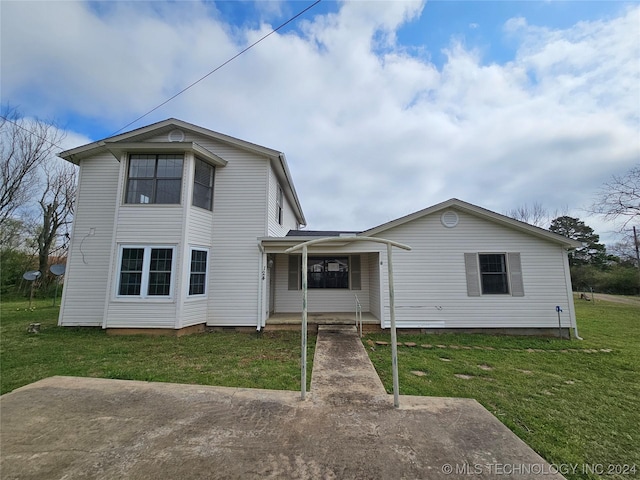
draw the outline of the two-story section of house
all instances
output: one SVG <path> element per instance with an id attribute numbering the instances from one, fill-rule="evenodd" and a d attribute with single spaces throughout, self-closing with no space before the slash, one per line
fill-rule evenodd
<path id="1" fill-rule="evenodd" d="M 362 232 L 315 231 L 299 230 L 306 222 L 283 153 L 174 119 L 168 120 L 61 153 L 61 157 L 80 166 L 78 197 L 59 323 L 66 326 L 97 326 L 113 331 L 170 331 L 182 334 L 209 326 L 262 328 L 279 323 L 298 323 L 302 306 L 302 280 L 306 274 L 309 291 L 307 306 L 317 323 L 350 319 L 360 308 L 369 323 L 388 329 L 390 320 L 388 253 L 379 240 L 391 240 L 413 248 L 394 255 L 396 321 L 400 328 L 440 331 L 458 330 L 567 335 L 576 322 L 566 252 L 580 243 L 454 198 Z M 301 255 L 288 249 L 321 238 L 329 242 L 310 246 L 306 270 L 302 271 Z"/>
<path id="2" fill-rule="evenodd" d="M 268 272 L 265 255 L 256 239 L 261 237 L 282 236 L 306 223 L 283 153 L 174 119 L 167 120 L 64 152 L 59 157 L 79 165 L 79 188 L 64 291 L 58 324 L 66 326 L 100 326 L 107 329 L 166 329 L 185 331 L 206 325 L 227 326 L 254 325 L 264 309 L 259 300 Z"/>

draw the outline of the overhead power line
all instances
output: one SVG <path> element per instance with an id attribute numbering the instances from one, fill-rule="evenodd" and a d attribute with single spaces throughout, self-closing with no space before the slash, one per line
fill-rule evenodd
<path id="1" fill-rule="evenodd" d="M 21 125 L 15 121 L 5 116 L 0 114 L 0 118 L 20 129 L 42 140 L 52 146 L 59 148 L 62 152 L 65 148 L 58 144 L 39 134 Z M 48 124 L 52 127 L 58 129 L 56 125 Z"/>
<path id="2" fill-rule="evenodd" d="M 155 107 L 110 135 L 112 136 L 120 132 L 160 108 L 205 79 L 231 62 L 264 40 L 304 14 L 323 0 L 316 0 L 316 1 L 259 39 L 255 42 L 244 49 L 200 78 Z M 15 121 L 5 116 L 0 114 L 0 118 L 29 133 L 39 138 L 53 146 L 65 150 L 62 146 L 47 139 L 35 132 L 19 124 Z"/>
<path id="3" fill-rule="evenodd" d="M 197 80 L 187 86 L 166 100 L 113 133 L 110 135 L 112 136 L 122 131 L 168 103 L 177 97 L 193 87 L 234 60 L 264 40 L 301 16 L 321 2 L 323 0 L 316 0 L 315 2 L 304 9 L 247 47 Z"/>

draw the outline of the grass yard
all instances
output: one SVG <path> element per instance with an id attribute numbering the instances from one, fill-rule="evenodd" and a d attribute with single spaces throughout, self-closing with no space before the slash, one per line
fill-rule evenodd
<path id="1" fill-rule="evenodd" d="M 551 464 L 577 466 L 576 473 L 565 473 L 566 478 L 640 478 L 640 306 L 604 302 L 593 303 L 576 300 L 579 333 L 585 341 L 484 336 L 459 334 L 399 336 L 399 342 L 416 342 L 416 347 L 399 346 L 398 362 L 401 394 L 475 398 Z M 391 361 L 390 346 L 370 346 L 372 340 L 389 340 L 389 335 L 369 335 L 364 341 L 368 352 L 388 392 L 392 392 Z M 629 469 L 623 475 L 624 465 L 635 465 L 636 473 Z M 590 470 L 597 472 L 603 471 L 604 475 L 591 474 Z"/>
<path id="2" fill-rule="evenodd" d="M 3 301 L 0 305 L 0 390 L 2 394 L 38 380 L 55 375 L 79 376 L 239 387 L 293 390 L 300 390 L 300 332 L 284 332 L 257 334 L 226 332 L 193 335 L 181 337 L 109 336 L 102 329 L 57 327 L 58 307 L 53 307 L 51 299 L 34 301 L 34 310 L 28 310 L 28 299 L 16 301 Z M 309 384 L 316 337 L 309 335 L 307 380 Z M 26 330 L 30 322 L 41 322 L 41 334 L 28 334 Z"/>
<path id="3" fill-rule="evenodd" d="M 576 466 L 576 474 L 562 472 L 568 478 L 640 478 L 640 474 L 618 475 L 625 465 L 640 465 L 640 307 L 632 304 L 576 301 L 579 329 L 584 341 L 571 341 L 455 334 L 439 335 L 401 336 L 401 342 L 416 342 L 416 347 L 399 347 L 400 388 L 402 394 L 475 398 L 548 461 L 556 465 Z M 300 332 L 281 332 L 261 335 L 226 332 L 180 337 L 108 336 L 101 329 L 57 327 L 58 307 L 51 306 L 51 299 L 34 301 L 34 310 L 28 310 L 28 300 L 4 301 L 0 305 L 0 390 L 2 394 L 51 375 L 65 375 L 258 388 L 299 390 Z M 366 336 L 365 346 L 388 391 L 392 391 L 390 346 L 369 346 L 375 340 L 389 340 L 388 334 Z M 308 379 L 310 383 L 315 337 L 309 336 Z M 26 329 L 30 322 L 42 323 L 41 334 L 27 334 Z M 612 473 L 600 476 L 583 472 L 587 468 Z"/>

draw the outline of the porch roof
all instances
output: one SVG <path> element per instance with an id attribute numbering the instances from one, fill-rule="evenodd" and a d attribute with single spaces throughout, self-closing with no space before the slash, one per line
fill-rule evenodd
<path id="1" fill-rule="evenodd" d="M 333 231 L 317 230 L 290 230 L 286 236 L 289 237 L 306 237 L 315 238 L 328 237 L 351 236 L 355 236 L 361 233 L 360 231 L 339 231 L 331 230 Z"/>
<path id="2" fill-rule="evenodd" d="M 350 244 L 347 238 L 359 237 L 355 232 L 342 232 L 314 231 L 309 235 L 288 235 L 284 237 L 261 237 L 257 239 L 260 247 L 266 249 L 267 253 L 283 253 L 286 249 L 305 242 L 322 238 L 335 238 L 335 241 L 312 247 L 315 250 L 330 251 Z M 358 247 L 354 250 L 349 250 L 352 252 L 356 251 L 365 253 L 372 252 L 377 252 L 381 249 L 376 243 L 366 242 L 355 242 Z M 344 237 L 346 241 L 341 241 L 339 237 Z"/>

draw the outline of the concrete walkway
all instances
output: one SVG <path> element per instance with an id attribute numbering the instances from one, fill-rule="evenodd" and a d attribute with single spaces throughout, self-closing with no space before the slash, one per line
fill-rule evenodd
<path id="1" fill-rule="evenodd" d="M 550 472 L 549 465 L 478 403 L 469 399 L 400 396 L 401 409 L 393 409 L 392 396 L 386 394 L 355 331 L 319 330 L 309 400 L 301 402 L 299 392 L 246 389 L 70 377 L 50 377 L 0 397 L 0 470 L 3 479 L 81 478 L 100 479 L 288 479 L 445 479 L 466 477 L 535 479 L 563 478 Z"/>
<path id="2" fill-rule="evenodd" d="M 319 325 L 311 381 L 311 392 L 315 402 L 321 402 L 333 405 L 353 405 L 357 403 L 368 404 L 374 402 L 388 404 L 388 395 L 359 338 L 355 326 L 339 326 Z"/>

